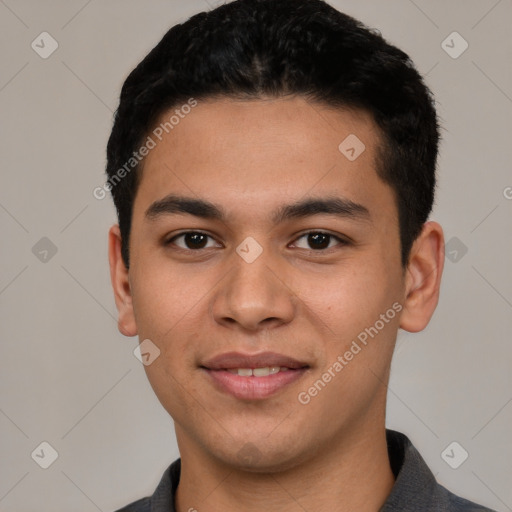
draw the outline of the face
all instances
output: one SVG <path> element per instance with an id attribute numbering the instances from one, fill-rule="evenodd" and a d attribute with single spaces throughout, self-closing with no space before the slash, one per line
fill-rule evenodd
<path id="1" fill-rule="evenodd" d="M 384 420 L 386 385 L 395 338 L 415 286 L 417 272 L 405 272 L 401 265 L 397 207 L 393 190 L 377 176 L 375 156 L 380 137 L 371 118 L 362 111 L 335 110 L 297 98 L 249 101 L 221 100 L 199 102 L 147 155 L 133 209 L 129 271 L 125 271 L 119 256 L 119 231 L 111 231 L 111 260 L 122 333 L 150 340 L 161 353 L 144 369 L 157 396 L 175 422 L 180 452 L 196 452 L 226 464 L 262 471 L 290 467 L 327 449 L 334 440 L 353 439 Z"/>

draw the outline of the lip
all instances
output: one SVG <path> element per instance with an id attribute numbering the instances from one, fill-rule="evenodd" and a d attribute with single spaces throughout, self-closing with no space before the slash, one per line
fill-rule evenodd
<path id="1" fill-rule="evenodd" d="M 229 352 L 215 357 L 202 364 L 201 368 L 209 377 L 216 388 L 221 391 L 242 400 L 261 400 L 269 397 L 277 393 L 302 377 L 309 367 L 307 363 L 299 361 L 291 357 L 271 352 L 265 352 L 253 355 L 234 352 Z M 262 368 L 267 367 L 286 367 L 290 370 L 261 377 L 250 376 L 246 377 L 231 373 L 227 370 L 238 368 Z"/>
<path id="2" fill-rule="evenodd" d="M 217 356 L 200 365 L 210 370 L 219 370 L 239 368 L 257 368 L 278 366 L 281 367 L 287 367 L 291 369 L 300 369 L 308 366 L 307 362 L 301 362 L 291 357 L 272 352 L 263 352 L 255 354 L 246 354 L 238 352 L 228 352 Z"/>

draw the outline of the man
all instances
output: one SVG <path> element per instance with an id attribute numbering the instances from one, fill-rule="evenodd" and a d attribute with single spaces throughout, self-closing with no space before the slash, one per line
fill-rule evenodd
<path id="1" fill-rule="evenodd" d="M 398 328 L 414 333 L 426 327 L 437 305 L 444 258 L 443 228 L 428 219 L 433 200 L 439 130 L 432 97 L 407 55 L 358 22 L 319 0 L 238 0 L 173 27 L 125 81 L 108 148 L 108 187 L 112 192 L 120 221 L 109 233 L 111 274 L 122 334 L 139 337 L 147 375 L 159 400 L 173 418 L 181 457 L 168 468 L 153 496 L 128 505 L 123 511 L 378 511 L 488 511 L 441 488 L 407 436 L 385 429 L 386 390 Z"/>

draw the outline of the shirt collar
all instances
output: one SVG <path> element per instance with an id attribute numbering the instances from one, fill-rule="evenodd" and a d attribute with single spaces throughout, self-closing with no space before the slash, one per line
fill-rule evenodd
<path id="1" fill-rule="evenodd" d="M 429 503 L 438 486 L 434 476 L 424 460 L 406 435 L 399 432 L 387 429 L 386 434 L 390 464 L 395 477 L 395 483 L 390 494 L 379 512 L 392 512 L 398 510 L 422 510 L 425 504 Z"/>

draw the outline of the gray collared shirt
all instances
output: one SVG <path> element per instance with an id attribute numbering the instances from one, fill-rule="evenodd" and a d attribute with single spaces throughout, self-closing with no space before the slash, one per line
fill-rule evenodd
<path id="1" fill-rule="evenodd" d="M 404 434 L 389 429 L 386 431 L 390 464 L 396 479 L 392 490 L 385 503 L 379 512 L 395 512 L 399 511 L 422 512 L 494 512 L 490 509 L 476 504 L 455 495 L 436 482 L 434 476 L 419 453 Z M 175 495 L 180 477 L 180 469 L 181 459 L 176 459 L 164 473 L 160 482 L 153 495 L 139 500 L 117 511 L 118 512 L 177 512 L 174 505 Z"/>

